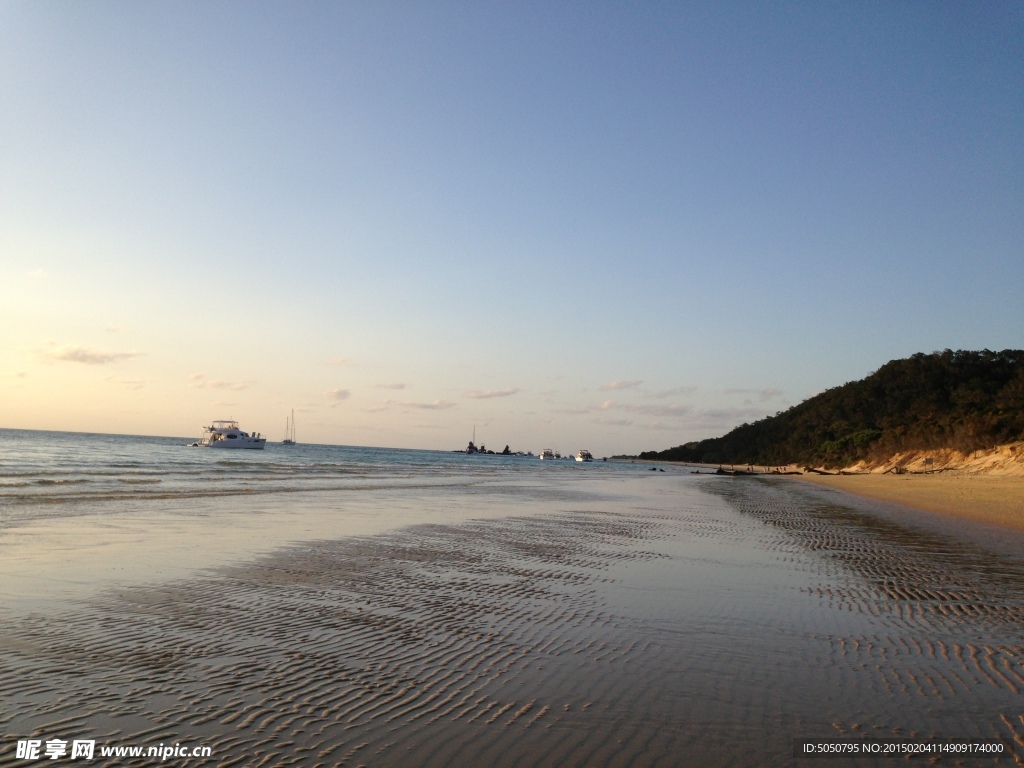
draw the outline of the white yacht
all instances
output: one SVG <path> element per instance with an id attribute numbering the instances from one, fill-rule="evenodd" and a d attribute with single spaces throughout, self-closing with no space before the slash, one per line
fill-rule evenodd
<path id="1" fill-rule="evenodd" d="M 190 445 L 197 447 L 203 447 L 233 449 L 264 449 L 267 439 L 260 437 L 258 433 L 250 434 L 240 430 L 236 421 L 232 420 L 215 420 L 210 426 L 204 427 L 204 438 Z"/>
<path id="2" fill-rule="evenodd" d="M 556 458 L 556 453 L 552 450 L 554 449 L 546 448 L 541 451 L 540 458 L 542 460 L 552 460 Z"/>
<path id="3" fill-rule="evenodd" d="M 576 462 L 589 462 L 593 461 L 593 457 L 591 453 L 587 450 L 583 449 L 578 452 L 575 458 Z"/>

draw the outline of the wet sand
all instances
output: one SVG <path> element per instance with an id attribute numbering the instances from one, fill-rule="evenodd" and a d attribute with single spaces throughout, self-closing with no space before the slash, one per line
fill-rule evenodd
<path id="1" fill-rule="evenodd" d="M 1007 527 L 1019 531 L 1024 531 L 1024 476 L 972 475 L 941 473 L 924 475 L 906 474 L 831 475 L 803 474 L 799 479 L 866 497 L 966 520 Z"/>
<path id="2" fill-rule="evenodd" d="M 21 738 L 96 738 L 99 744 L 185 743 L 211 745 L 214 756 L 191 766 L 701 766 L 806 764 L 791 757 L 793 738 L 860 737 L 993 739 L 1024 752 L 1024 562 L 950 537 L 913 530 L 807 491 L 814 488 L 780 478 L 695 477 L 660 473 L 653 477 L 594 481 L 593 485 L 477 488 L 452 504 L 473 503 L 479 519 L 424 523 L 361 535 L 314 538 L 183 578 L 110 587 L 58 609 L 22 612 L 0 619 L 1 764 L 14 764 L 14 740 Z M 396 507 L 417 508 L 445 502 L 444 491 L 409 491 L 387 496 Z M 890 761 L 843 760 L 844 766 L 879 765 Z M 942 765 L 978 765 L 978 760 L 943 760 Z M 153 765 L 151 758 L 119 764 Z"/>

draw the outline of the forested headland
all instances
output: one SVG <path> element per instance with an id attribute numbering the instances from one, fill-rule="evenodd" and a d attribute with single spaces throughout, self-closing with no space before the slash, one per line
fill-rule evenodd
<path id="1" fill-rule="evenodd" d="M 1024 439 L 1024 350 L 982 351 L 955 351 L 947 350 L 888 362 L 866 378 L 830 389 L 774 416 L 737 427 L 724 436 L 689 443 L 665 450 L 640 453 L 641 459 L 720 464 L 749 464 L 775 466 L 794 463 L 833 468 L 849 466 L 859 461 L 881 461 L 897 453 L 915 450 L 952 449 L 966 453 Z"/>

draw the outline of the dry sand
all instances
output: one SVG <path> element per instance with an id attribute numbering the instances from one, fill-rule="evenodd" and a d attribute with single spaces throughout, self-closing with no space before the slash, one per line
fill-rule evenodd
<path id="1" fill-rule="evenodd" d="M 845 474 L 820 474 L 805 472 L 801 475 L 787 475 L 860 496 L 954 518 L 1024 531 L 1024 441 L 966 454 L 953 450 L 909 451 L 895 455 L 884 461 L 871 464 L 862 462 L 842 469 Z M 800 466 L 790 465 L 781 468 L 788 472 L 800 472 Z M 705 467 L 714 470 L 716 465 L 682 465 Z M 768 471 L 768 467 L 753 467 L 754 471 Z M 897 469 L 905 473 L 894 474 Z"/>
<path id="2" fill-rule="evenodd" d="M 989 475 L 970 475 L 941 473 L 922 475 L 905 474 L 831 475 L 806 474 L 794 477 L 861 496 L 967 520 L 1003 526 L 1024 532 L 1024 477 Z"/>
<path id="3" fill-rule="evenodd" d="M 853 472 L 867 472 L 871 474 L 831 476 L 808 474 L 803 479 L 866 497 L 966 520 L 1002 526 L 1020 531 L 1024 529 L 1024 441 L 966 454 L 951 450 L 910 451 L 893 456 L 886 461 L 871 465 L 859 464 L 846 469 Z M 898 468 L 905 474 L 894 474 Z"/>

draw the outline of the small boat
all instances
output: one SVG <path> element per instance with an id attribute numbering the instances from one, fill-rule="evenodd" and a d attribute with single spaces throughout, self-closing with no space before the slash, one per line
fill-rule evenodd
<path id="1" fill-rule="evenodd" d="M 267 439 L 260 437 L 258 433 L 250 434 L 240 430 L 236 421 L 232 420 L 216 420 L 209 426 L 203 428 L 205 434 L 203 438 L 190 445 L 194 447 L 204 447 L 230 449 L 264 449 Z"/>
<path id="2" fill-rule="evenodd" d="M 539 458 L 542 460 L 552 460 L 556 458 L 556 453 L 552 450 L 554 449 L 546 448 L 542 450 Z"/>
<path id="3" fill-rule="evenodd" d="M 576 462 L 589 462 L 593 461 L 593 457 L 591 453 L 587 450 L 583 449 L 578 452 L 575 458 Z"/>
<path id="4" fill-rule="evenodd" d="M 290 420 L 286 416 L 286 426 L 285 437 L 282 441 L 283 445 L 295 445 L 295 436 L 294 409 L 292 412 Z"/>

